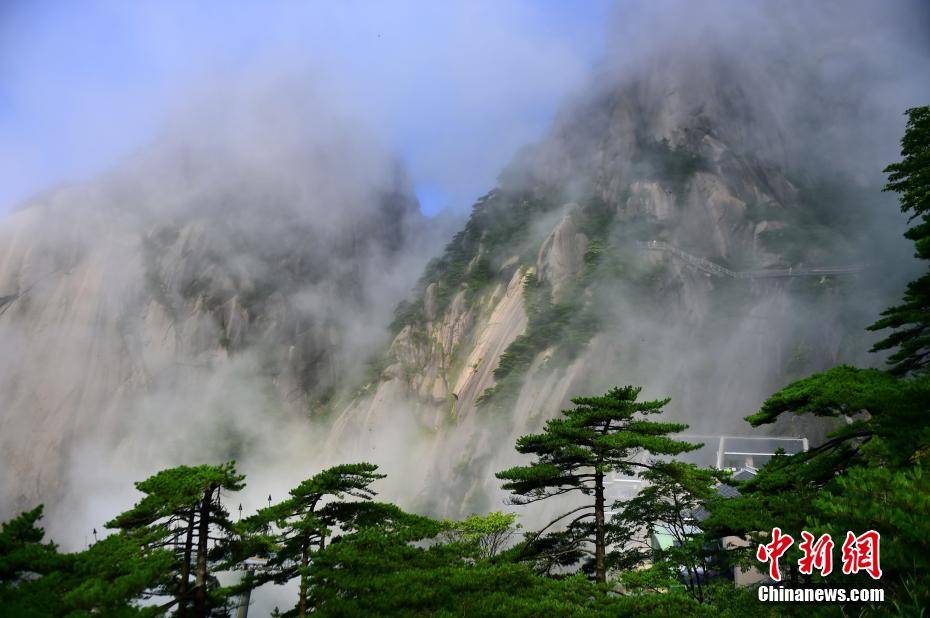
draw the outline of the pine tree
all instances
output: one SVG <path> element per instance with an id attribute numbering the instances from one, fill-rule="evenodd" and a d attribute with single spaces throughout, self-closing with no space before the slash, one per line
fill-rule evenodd
<path id="1" fill-rule="evenodd" d="M 169 549 L 151 549 L 140 543 L 136 536 L 117 532 L 93 544 L 87 550 L 71 556 L 71 567 L 64 573 L 68 591 L 62 597 L 69 609 L 109 616 L 164 615 L 160 606 L 138 606 L 136 602 L 153 597 L 171 583 L 171 570 L 175 563 L 174 555 Z"/>
<path id="2" fill-rule="evenodd" d="M 171 552 L 161 549 L 143 551 L 136 539 L 124 534 L 113 534 L 95 543 L 86 550 L 73 554 L 60 554 L 53 543 L 44 543 L 44 530 L 37 525 L 43 512 L 40 506 L 13 519 L 0 527 L 0 615 L 28 617 L 93 615 L 120 616 L 161 616 L 161 608 L 154 606 L 139 607 L 136 603 L 163 584 L 173 564 Z"/>
<path id="3" fill-rule="evenodd" d="M 267 542 L 265 549 L 271 554 L 264 576 L 257 579 L 258 584 L 265 580 L 284 583 L 296 577 L 300 579 L 296 614 L 303 617 L 308 613 L 310 596 L 309 577 L 311 554 L 325 549 L 327 541 L 337 530 L 346 531 L 368 525 L 382 524 L 401 511 L 392 505 L 369 502 L 376 493 L 369 487 L 373 482 L 386 476 L 377 472 L 377 466 L 369 463 L 356 463 L 339 465 L 325 470 L 304 481 L 289 492 L 290 497 L 282 502 L 264 509 L 241 523 L 248 536 L 257 534 Z M 357 501 L 345 501 L 345 497 L 354 497 Z"/>
<path id="4" fill-rule="evenodd" d="M 611 532 L 616 535 L 616 544 L 627 548 L 632 555 L 631 566 L 638 566 L 650 558 L 655 565 L 671 567 L 667 571 L 677 575 L 684 572 L 686 589 L 699 602 L 705 602 L 704 588 L 709 566 L 708 538 L 698 527 L 698 515 L 716 495 L 714 486 L 725 479 L 725 473 L 674 460 L 666 462 L 658 462 L 641 476 L 647 482 L 642 490 L 629 500 L 617 502 L 614 507 L 617 511 L 611 526 Z M 668 548 L 649 548 L 647 552 L 643 546 L 653 531 L 669 535 L 675 542 Z"/>
<path id="5" fill-rule="evenodd" d="M 43 543 L 44 531 L 38 524 L 44 508 L 40 505 L 34 509 L 23 513 L 0 526 L 0 615 L 40 616 L 60 614 L 62 609 L 61 600 L 59 594 L 48 594 L 53 587 L 48 585 L 67 564 L 67 558 L 58 553 L 57 548 L 53 543 Z"/>
<path id="6" fill-rule="evenodd" d="M 888 182 L 883 190 L 899 193 L 902 213 L 911 214 L 911 220 L 919 219 L 920 223 L 907 230 L 904 235 L 915 243 L 916 257 L 930 261 L 930 106 L 907 109 L 908 121 L 906 131 L 901 143 L 902 160 L 887 167 Z M 903 375 L 925 371 L 930 361 L 930 272 L 908 284 L 902 304 L 889 308 L 882 313 L 883 317 L 868 329 L 875 331 L 891 328 L 897 330 L 874 346 L 873 351 L 897 349 L 888 359 L 893 373 Z"/>
<path id="7" fill-rule="evenodd" d="M 15 585 L 22 581 L 26 573 L 43 574 L 59 568 L 61 561 L 61 557 L 53 543 L 43 543 L 44 530 L 37 525 L 41 518 L 44 508 L 40 505 L 34 509 L 23 513 L 0 526 L 0 586 Z"/>
<path id="8" fill-rule="evenodd" d="M 514 617 L 557 616 L 588 617 L 697 615 L 698 606 L 691 598 L 675 592 L 647 597 L 601 595 L 591 582 L 579 575 L 562 578 L 540 577 L 525 564 L 515 564 L 502 557 L 482 558 L 470 541 L 450 540 L 444 533 L 448 526 L 413 514 L 391 528 L 367 527 L 333 542 L 315 556 L 310 578 L 319 603 L 313 615 L 330 616 L 413 616 Z"/>
<path id="9" fill-rule="evenodd" d="M 132 508 L 106 524 L 107 528 L 118 529 L 139 540 L 147 550 L 174 547 L 177 557 L 177 578 L 172 591 L 179 616 L 187 616 L 191 599 L 193 599 L 193 616 L 200 618 L 208 615 L 211 603 L 208 590 L 211 581 L 210 570 L 210 543 L 223 544 L 229 539 L 218 535 L 223 532 L 230 532 L 234 529 L 220 500 L 221 491 L 240 491 L 244 486 L 244 477 L 236 472 L 234 461 L 219 466 L 203 465 L 194 467 L 180 466 L 162 471 L 134 486 L 146 496 Z M 190 577 L 193 568 L 194 586 L 190 587 Z"/>
<path id="10" fill-rule="evenodd" d="M 828 533 L 839 539 L 848 530 L 876 529 L 882 536 L 883 585 L 899 607 L 921 607 L 927 603 L 927 556 L 926 494 L 927 484 L 923 470 L 930 459 L 930 376 L 924 374 L 903 379 L 878 370 L 839 366 L 790 384 L 764 402 L 759 412 L 747 418 L 755 426 L 776 422 L 782 416 L 804 414 L 839 420 L 823 442 L 808 451 L 791 456 L 776 456 L 759 471 L 758 475 L 741 487 L 740 497 L 716 502 L 711 509 L 711 518 L 705 523 L 719 534 L 749 535 L 777 526 L 796 537 L 803 530 Z M 793 583 L 801 581 L 796 569 L 789 568 L 787 579 Z"/>
<path id="11" fill-rule="evenodd" d="M 643 455 L 675 455 L 697 449 L 701 446 L 676 440 L 668 436 L 688 428 L 685 424 L 650 421 L 645 416 L 660 413 L 670 399 L 637 402 L 641 387 L 616 387 L 600 397 L 581 397 L 572 399 L 573 409 L 563 411 L 561 417 L 548 421 L 543 433 L 523 436 L 517 440 L 516 448 L 520 453 L 536 455 L 536 460 L 528 466 L 519 466 L 498 473 L 497 477 L 505 481 L 504 487 L 515 494 L 512 500 L 519 504 L 526 504 L 578 492 L 590 498 L 583 506 L 568 511 L 551 522 L 535 535 L 534 541 L 539 539 L 544 531 L 559 522 L 574 515 L 567 528 L 571 536 L 559 551 L 566 551 L 566 545 L 590 554 L 589 550 L 582 547 L 593 545 L 595 579 L 599 583 L 606 583 L 607 561 L 607 535 L 605 480 L 608 473 L 636 474 L 651 467 L 650 463 L 643 460 Z"/>

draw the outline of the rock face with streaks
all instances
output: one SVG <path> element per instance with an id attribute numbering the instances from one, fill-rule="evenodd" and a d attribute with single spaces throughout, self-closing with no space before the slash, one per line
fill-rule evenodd
<path id="1" fill-rule="evenodd" d="M 470 220 L 423 275 L 417 293 L 399 308 L 394 339 L 381 360 L 382 370 L 337 417 L 328 435 L 330 458 L 360 456 L 378 461 L 404 481 L 392 491 L 408 495 L 416 487 L 419 507 L 454 516 L 498 507 L 503 497 L 492 474 L 518 460 L 512 446 L 517 436 L 538 430 L 577 394 L 597 393 L 618 384 L 643 384 L 650 396 L 673 396 L 669 412 L 699 433 L 745 433 L 749 427 L 741 420 L 787 380 L 841 360 L 862 360 L 866 343 L 853 341 L 866 319 L 852 308 L 856 283 L 834 279 L 750 281 L 712 277 L 669 255 L 638 250 L 636 241 L 661 240 L 735 270 L 855 262 L 850 231 L 838 223 L 813 229 L 810 222 L 831 216 L 786 155 L 784 126 L 750 90 L 714 59 L 663 65 L 622 82 L 608 80 L 564 108 L 546 140 L 521 152 L 501 175 L 499 185 L 476 203 Z M 403 457 L 382 437 L 403 426 Z M 783 425 L 776 432 L 817 434 L 816 427 Z"/>
<path id="2" fill-rule="evenodd" d="M 54 502 L 68 491 L 78 465 L 148 469 L 148 462 L 202 461 L 239 456 L 262 440 L 260 427 L 286 422 L 302 422 L 327 404 L 344 380 L 351 382 L 371 349 L 383 343 L 391 306 L 409 286 L 422 262 L 406 260 L 413 230 L 422 224 L 416 202 L 398 165 L 364 138 L 331 126 L 304 130 L 303 141 L 291 143 L 289 130 L 276 141 L 262 128 L 267 119 L 250 115 L 254 126 L 210 124 L 210 139 L 191 131 L 164 139 L 105 177 L 41 195 L 0 222 L 0 342 L 4 351 L 0 365 L 1 517 L 42 500 Z M 105 453 L 96 464 L 75 461 L 93 452 Z"/>
<path id="3" fill-rule="evenodd" d="M 575 204 L 568 204 L 566 208 L 566 214 L 541 245 L 537 262 L 537 271 L 540 279 L 549 283 L 552 287 L 552 294 L 553 300 L 558 300 L 562 291 L 581 271 L 584 265 L 584 256 L 588 246 L 588 239 L 586 235 L 578 230 L 575 220 L 579 215 L 579 207 Z"/>

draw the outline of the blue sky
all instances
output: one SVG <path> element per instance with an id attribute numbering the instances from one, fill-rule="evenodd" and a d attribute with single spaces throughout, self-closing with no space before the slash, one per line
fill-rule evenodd
<path id="1" fill-rule="evenodd" d="M 582 84 L 590 67 L 603 55 L 609 1 L 570 2 L 513 0 L 454 2 L 278 2 L 82 1 L 7 0 L 0 4 L 0 215 L 32 194 L 63 182 L 91 178 L 154 137 L 169 110 L 196 85 L 217 74 L 231 75 L 263 66 L 287 64 L 339 91 L 342 99 L 360 111 L 368 125 L 405 159 L 425 211 L 431 214 L 444 207 L 463 208 L 493 185 L 496 174 L 520 145 L 541 138 L 559 103 Z"/>

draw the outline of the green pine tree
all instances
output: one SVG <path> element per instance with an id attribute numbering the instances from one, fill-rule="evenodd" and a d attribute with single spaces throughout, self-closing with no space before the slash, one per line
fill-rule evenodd
<path id="1" fill-rule="evenodd" d="M 919 218 L 919 223 L 906 231 L 904 236 L 915 242 L 916 257 L 930 261 L 930 105 L 907 110 L 908 121 L 906 131 L 901 143 L 902 161 L 887 166 L 888 182 L 883 190 L 899 193 L 902 213 L 910 214 L 912 221 Z M 902 304 L 890 308 L 882 313 L 883 317 L 868 329 L 875 331 L 891 328 L 897 330 L 874 346 L 873 351 L 897 349 L 888 359 L 893 373 L 903 375 L 925 371 L 930 361 L 930 272 L 907 285 Z"/>
<path id="2" fill-rule="evenodd" d="M 791 456 L 776 456 L 741 488 L 741 497 L 714 502 L 707 526 L 720 534 L 750 535 L 777 526 L 797 538 L 801 530 L 832 534 L 834 539 L 842 539 L 848 529 L 859 532 L 875 528 L 882 536 L 882 584 L 903 615 L 928 603 L 927 555 L 930 526 L 924 516 L 928 484 L 923 469 L 930 459 L 930 375 L 902 378 L 877 370 L 840 366 L 793 383 L 768 398 L 758 413 L 747 418 L 755 426 L 772 423 L 784 415 L 808 414 L 838 420 L 827 439 L 807 452 Z M 801 578 L 793 566 L 796 557 L 793 553 L 786 558 L 787 579 L 797 585 Z M 834 585 L 855 585 L 855 580 L 834 576 Z"/>
<path id="3" fill-rule="evenodd" d="M 37 525 L 43 511 L 41 506 L 13 519 L 0 527 L 0 615 L 23 617 L 106 615 L 111 616 L 153 616 L 162 614 L 162 608 L 152 605 L 141 607 L 135 604 L 164 584 L 174 562 L 171 552 L 161 549 L 143 551 L 136 539 L 124 534 L 113 534 L 92 545 L 87 550 L 73 554 L 60 554 L 53 543 L 44 543 L 44 530 Z"/>
<path id="4" fill-rule="evenodd" d="M 327 540 L 338 530 L 347 530 L 362 525 L 383 521 L 399 509 L 390 505 L 370 503 L 376 493 L 369 487 L 373 482 L 386 476 L 377 472 L 377 466 L 368 462 L 333 466 L 304 481 L 289 492 L 290 497 L 280 503 L 262 509 L 255 515 L 243 521 L 241 527 L 252 540 L 252 547 L 247 551 L 255 551 L 255 539 L 263 540 L 265 545 L 261 550 L 269 552 L 270 558 L 264 574 L 256 579 L 256 583 L 267 581 L 284 583 L 298 576 L 300 583 L 295 615 L 303 617 L 308 613 L 310 600 L 309 578 L 311 555 L 325 548 Z M 358 500 L 352 502 L 344 501 L 347 496 Z"/>
<path id="5" fill-rule="evenodd" d="M 705 586 L 712 556 L 708 548 L 710 544 L 707 535 L 701 530 L 698 515 L 716 495 L 714 486 L 727 478 L 725 473 L 674 460 L 666 462 L 657 462 L 641 475 L 646 485 L 633 497 L 624 501 L 618 501 L 614 506 L 617 513 L 610 525 L 610 539 L 614 545 L 626 549 L 617 551 L 623 558 L 620 564 L 628 569 L 650 562 L 661 573 L 678 575 L 683 572 L 686 588 L 698 602 L 705 602 Z M 648 541 L 653 533 L 668 535 L 674 542 L 667 548 L 649 546 Z"/>
<path id="6" fill-rule="evenodd" d="M 42 516 L 43 509 L 41 505 L 32 510 L 23 513 L 0 526 L 0 615 L 20 615 L 25 617 L 61 614 L 62 607 L 60 594 L 56 594 L 60 588 L 52 583 L 55 579 L 61 580 L 59 573 L 68 566 L 67 558 L 59 553 L 54 543 L 43 543 L 44 530 L 37 525 Z"/>
<path id="7" fill-rule="evenodd" d="M 178 616 L 188 616 L 193 599 L 193 616 L 200 618 L 207 616 L 216 599 L 211 599 L 209 588 L 211 581 L 210 564 L 220 560 L 224 544 L 228 542 L 228 534 L 233 532 L 233 525 L 220 499 L 222 491 L 235 492 L 244 488 L 244 476 L 237 473 L 233 461 L 219 466 L 205 465 L 193 467 L 181 466 L 161 471 L 149 478 L 134 485 L 145 495 L 135 506 L 106 524 L 108 528 L 117 529 L 139 540 L 145 549 L 174 548 L 177 558 L 177 576 L 170 592 L 174 597 Z M 215 545 L 212 560 L 210 544 L 212 540 Z M 190 581 L 192 570 L 194 575 L 193 588 Z"/>
<path id="8" fill-rule="evenodd" d="M 450 539 L 443 534 L 449 525 L 411 515 L 391 528 L 366 527 L 331 543 L 314 557 L 310 576 L 317 599 L 314 616 L 447 616 L 512 618 L 546 616 L 592 617 L 706 615 L 689 596 L 675 593 L 659 595 L 621 597 L 601 594 L 591 582 L 579 575 L 559 578 L 539 577 L 528 565 L 507 561 L 505 554 L 483 559 L 481 549 L 469 540 Z M 469 528 L 473 525 L 452 524 L 458 528 Z M 499 521 L 490 525 L 497 530 Z"/>
<path id="9" fill-rule="evenodd" d="M 497 477 L 505 481 L 504 488 L 514 492 L 513 501 L 521 505 L 576 493 L 589 497 L 586 504 L 562 514 L 537 533 L 532 540 L 537 541 L 546 529 L 574 515 L 567 527 L 569 537 L 560 541 L 559 552 L 576 548 L 583 553 L 592 554 L 595 578 L 598 583 L 606 583 L 607 563 L 607 534 L 605 480 L 609 473 L 636 474 L 652 466 L 642 459 L 644 455 L 675 455 L 697 449 L 701 446 L 673 439 L 668 435 L 686 430 L 685 424 L 650 421 L 646 416 L 660 413 L 670 399 L 637 402 L 641 387 L 626 386 L 614 388 L 602 396 L 572 398 L 573 409 L 563 411 L 561 417 L 548 421 L 543 433 L 523 436 L 517 440 L 516 448 L 520 453 L 536 455 L 536 460 L 528 466 L 519 466 L 498 473 Z"/>

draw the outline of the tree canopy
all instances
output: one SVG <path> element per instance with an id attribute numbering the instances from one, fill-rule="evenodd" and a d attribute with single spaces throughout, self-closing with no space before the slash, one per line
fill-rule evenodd
<path id="1" fill-rule="evenodd" d="M 612 472 L 631 475 L 650 468 L 651 464 L 643 459 L 645 455 L 675 455 L 695 449 L 701 446 L 670 438 L 669 434 L 683 431 L 688 425 L 648 420 L 648 415 L 659 414 L 670 399 L 637 401 L 642 387 L 627 386 L 614 388 L 598 397 L 579 397 L 572 399 L 575 408 L 563 411 L 561 416 L 547 422 L 543 433 L 523 436 L 516 441 L 517 452 L 537 456 L 530 465 L 514 467 L 498 473 L 497 477 L 505 481 L 503 487 L 514 492 L 513 502 L 525 504 L 577 492 L 590 498 L 587 502 L 560 515 L 550 526 L 569 517 L 573 517 L 566 527 L 571 534 L 558 544 L 558 552 L 570 550 L 593 554 L 593 566 L 596 580 L 600 583 L 606 582 L 607 560 L 605 477 Z M 585 545 L 594 546 L 592 553 Z"/>
<path id="2" fill-rule="evenodd" d="M 884 190 L 900 194 L 901 211 L 919 222 L 906 231 L 904 236 L 914 242 L 916 257 L 925 260 L 930 259 L 930 105 L 907 110 L 908 121 L 905 134 L 901 141 L 901 161 L 890 165 L 885 170 L 889 178 Z M 925 371 L 930 361 L 930 272 L 908 284 L 901 304 L 885 310 L 881 319 L 871 326 L 870 330 L 896 329 L 892 333 L 875 345 L 873 350 L 894 350 L 889 359 L 892 374 L 901 375 Z"/>

